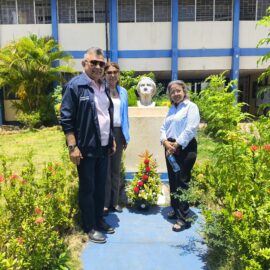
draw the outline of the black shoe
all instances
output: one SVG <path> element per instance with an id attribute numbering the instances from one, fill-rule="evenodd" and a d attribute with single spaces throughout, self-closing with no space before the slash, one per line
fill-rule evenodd
<path id="1" fill-rule="evenodd" d="M 93 229 L 88 233 L 89 240 L 92 242 L 97 243 L 105 243 L 106 241 L 106 239 L 103 233 Z"/>
<path id="2" fill-rule="evenodd" d="M 102 220 L 98 223 L 97 228 L 103 232 L 108 233 L 106 234 L 111 234 L 115 233 L 115 232 L 114 228 L 113 228 L 103 220 Z"/>
<path id="3" fill-rule="evenodd" d="M 114 211 L 120 213 L 124 212 L 123 211 L 121 206 L 120 205 L 116 205 L 114 208 Z"/>

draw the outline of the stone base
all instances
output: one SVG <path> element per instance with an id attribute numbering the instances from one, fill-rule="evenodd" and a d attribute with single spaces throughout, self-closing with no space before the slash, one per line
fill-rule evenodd
<path id="1" fill-rule="evenodd" d="M 164 150 L 159 141 L 160 135 L 160 129 L 166 116 L 169 107 L 137 108 L 139 107 L 129 107 L 130 136 L 130 142 L 125 152 L 125 163 L 126 171 L 137 171 L 140 160 L 139 155 L 148 150 L 153 156 L 156 160 L 158 165 L 157 172 L 162 172 L 166 171 L 166 167 L 164 154 Z"/>

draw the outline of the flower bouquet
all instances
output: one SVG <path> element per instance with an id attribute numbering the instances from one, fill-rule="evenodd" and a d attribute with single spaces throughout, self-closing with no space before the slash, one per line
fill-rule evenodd
<path id="1" fill-rule="evenodd" d="M 161 183 L 160 176 L 157 172 L 157 165 L 156 160 L 152 158 L 152 157 L 147 150 L 141 155 L 139 155 L 142 159 L 138 167 L 138 171 L 135 175 L 128 188 L 127 192 L 127 196 L 129 200 L 132 205 L 136 205 L 139 209 L 144 210 L 148 210 L 149 206 L 157 204 L 159 194 L 161 194 Z"/>

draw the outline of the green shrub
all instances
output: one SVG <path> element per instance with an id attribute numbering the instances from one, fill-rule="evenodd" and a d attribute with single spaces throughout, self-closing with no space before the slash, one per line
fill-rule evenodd
<path id="1" fill-rule="evenodd" d="M 63 90 L 61 86 L 59 84 L 54 90 L 53 94 L 54 102 L 54 108 L 56 116 L 59 117 L 60 115 L 60 110 L 62 99 L 62 92 Z"/>
<path id="2" fill-rule="evenodd" d="M 208 87 L 202 90 L 196 98 L 195 93 L 192 97 L 199 107 L 202 118 L 207 122 L 206 132 L 215 138 L 223 139 L 227 131 L 231 131 L 236 130 L 240 121 L 245 120 L 250 118 L 250 114 L 241 112 L 241 108 L 246 104 L 244 103 L 236 103 L 236 95 L 239 90 L 235 90 L 231 91 L 231 88 L 234 82 L 232 81 L 227 84 L 223 74 L 219 75 L 213 75 L 209 76 L 205 81 L 209 83 Z"/>
<path id="3" fill-rule="evenodd" d="M 195 167 L 193 171 L 193 179 L 191 184 L 191 188 L 179 197 L 187 199 L 191 202 L 201 205 L 205 219 L 205 223 L 203 231 L 208 247 L 208 263 L 210 269 L 225 270 L 233 269 L 238 270 L 247 269 L 251 270 L 255 269 L 268 270 L 270 263 L 270 185 L 269 181 L 270 177 L 270 156 L 269 131 L 270 119 L 265 117 L 261 117 L 255 127 L 250 129 L 250 133 L 245 133 L 241 131 L 230 131 L 225 134 L 224 142 L 218 145 L 213 153 L 212 161 Z"/>
<path id="4" fill-rule="evenodd" d="M 137 106 L 137 97 L 135 92 L 134 89 L 130 89 L 128 92 L 128 106 L 135 107 Z"/>
<path id="5" fill-rule="evenodd" d="M 31 34 L 27 37 L 23 37 L 16 41 L 13 41 L 9 43 L 4 47 L 0 49 L 0 87 L 5 87 L 21 101 L 13 103 L 15 107 L 22 112 L 29 115 L 33 112 L 40 112 L 40 120 L 42 125 L 50 125 L 54 124 L 56 118 L 54 114 L 53 104 L 51 94 L 54 81 L 55 82 L 63 82 L 64 80 L 63 73 L 73 73 L 76 71 L 67 65 L 66 64 L 71 60 L 71 56 L 62 51 L 57 42 L 51 37 L 39 37 L 35 34 Z M 64 65 L 55 66 L 55 61 L 61 61 Z"/>
<path id="6" fill-rule="evenodd" d="M 40 116 L 41 121 L 43 125 L 48 126 L 52 126 L 56 124 L 57 124 L 57 120 L 56 113 L 54 106 L 55 100 L 52 93 L 49 94 L 41 97 L 40 102 L 41 102 L 39 110 Z"/>
<path id="7" fill-rule="evenodd" d="M 0 269 L 27 269 L 31 270 L 58 269 L 70 269 L 69 265 L 70 255 L 67 246 L 64 241 L 64 237 L 75 227 L 74 216 L 78 212 L 77 205 L 77 184 L 74 167 L 71 169 L 69 161 L 62 164 L 57 164 L 49 163 L 45 165 L 42 176 L 39 180 L 35 178 L 35 168 L 31 160 L 31 153 L 26 158 L 26 163 L 21 172 L 22 173 L 15 173 L 9 168 L 8 163 L 4 157 L 1 158 L 2 164 L 2 168 L 0 168 L 0 228 L 1 232 L 0 237 L 0 266 L 4 265 L 6 268 Z"/>
<path id="8" fill-rule="evenodd" d="M 40 114 L 40 112 L 31 112 L 30 114 L 28 113 L 19 112 L 17 115 L 17 120 L 21 122 L 27 127 L 31 129 L 40 127 L 41 123 Z"/>

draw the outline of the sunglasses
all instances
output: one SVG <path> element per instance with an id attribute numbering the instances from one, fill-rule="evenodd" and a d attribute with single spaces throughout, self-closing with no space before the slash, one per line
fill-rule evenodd
<path id="1" fill-rule="evenodd" d="M 91 64 L 91 65 L 96 67 L 98 65 L 101 67 L 99 68 L 104 68 L 105 66 L 105 62 L 96 60 L 92 60 L 90 61 L 86 60 L 84 61 Z"/>
<path id="2" fill-rule="evenodd" d="M 114 74 L 114 75 L 118 74 L 118 71 L 107 71 L 106 74 L 110 75 Z"/>

